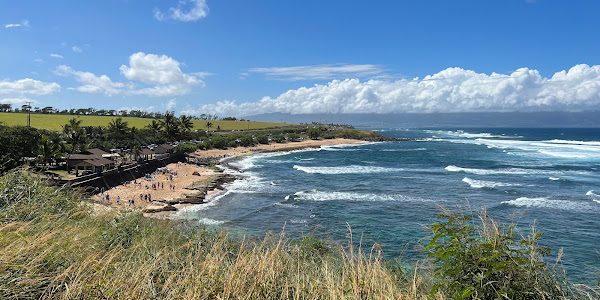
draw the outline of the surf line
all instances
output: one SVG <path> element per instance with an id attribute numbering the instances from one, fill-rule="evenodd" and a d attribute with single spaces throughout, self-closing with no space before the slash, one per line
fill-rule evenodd
<path id="1" fill-rule="evenodd" d="M 237 165 L 236 163 L 244 160 L 262 155 L 268 156 L 269 153 L 280 153 L 280 155 L 286 155 L 299 152 L 308 151 L 319 151 L 323 149 L 323 146 L 331 147 L 332 146 L 345 147 L 360 144 L 370 144 L 374 142 L 351 139 L 335 139 L 331 140 L 305 141 L 309 143 L 300 142 L 295 145 L 278 145 L 279 147 L 272 145 L 266 145 L 260 148 L 256 147 L 249 147 L 242 149 L 237 149 L 236 151 L 230 152 L 219 160 L 215 167 L 219 168 L 224 173 L 232 178 L 228 185 L 223 186 L 223 190 L 227 191 L 228 186 L 239 180 L 243 180 L 245 176 L 243 174 L 247 168 Z M 274 146 L 271 148 L 268 146 Z"/>

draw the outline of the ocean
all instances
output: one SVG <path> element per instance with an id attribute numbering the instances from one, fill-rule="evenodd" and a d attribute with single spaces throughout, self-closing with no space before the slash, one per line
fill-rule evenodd
<path id="1" fill-rule="evenodd" d="M 598 281 L 598 275 L 589 275 L 600 268 L 600 155 L 600 129 L 525 129 L 487 128 L 458 130 L 457 129 L 377 129 L 385 136 L 420 139 L 415 141 L 369 143 L 358 145 L 344 145 L 289 152 L 258 154 L 233 162 L 242 172 L 226 170 L 243 178 L 227 186 L 226 190 L 214 196 L 209 204 L 191 207 L 178 213 L 179 217 L 222 228 L 238 234 L 262 236 L 266 232 L 281 232 L 285 226 L 285 233 L 292 238 L 312 234 L 344 242 L 351 226 L 354 237 L 362 237 L 363 245 L 370 248 L 374 243 L 380 244 L 386 257 L 412 261 L 425 257 L 422 247 L 427 243 L 427 225 L 434 223 L 441 206 L 449 208 L 468 205 L 475 210 L 486 207 L 490 217 L 503 222 L 516 222 L 525 234 L 535 221 L 537 230 L 545 232 L 540 243 L 551 247 L 554 258 L 560 248 L 564 249 L 562 262 L 570 278 L 580 282 Z"/>

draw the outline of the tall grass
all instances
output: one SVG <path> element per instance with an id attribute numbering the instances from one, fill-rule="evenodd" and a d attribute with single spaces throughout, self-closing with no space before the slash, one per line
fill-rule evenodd
<path id="1" fill-rule="evenodd" d="M 145 218 L 138 212 L 121 212 L 92 213 L 88 204 L 73 205 L 74 198 L 70 191 L 54 191 L 39 183 L 20 178 L 23 174 L 13 173 L 0 180 L 0 200 L 15 194 L 6 184 L 30 185 L 34 188 L 18 187 L 22 194 L 27 192 L 34 196 L 28 203 L 33 213 L 19 213 L 18 217 L 5 217 L 0 224 L 0 299 L 275 299 L 445 299 L 442 291 L 431 294 L 432 288 L 438 280 L 428 268 L 415 267 L 415 271 L 405 270 L 395 263 L 382 258 L 380 246 L 364 247 L 361 239 L 356 239 L 349 227 L 347 244 L 325 242 L 312 236 L 297 240 L 289 239 L 283 230 L 280 234 L 267 234 L 263 239 L 231 238 L 224 232 L 192 227 L 180 222 Z M 44 205 L 44 193 L 50 198 L 56 196 L 71 199 L 62 203 L 52 200 L 53 205 L 63 205 L 58 211 Z M 0 209 L 4 215 L 9 216 L 4 210 L 14 206 L 15 201 L 4 201 Z M 591 300 L 594 291 L 590 288 L 587 292 Z M 418 264 L 427 266 L 427 261 Z M 27 206 L 17 210 L 23 212 Z"/>

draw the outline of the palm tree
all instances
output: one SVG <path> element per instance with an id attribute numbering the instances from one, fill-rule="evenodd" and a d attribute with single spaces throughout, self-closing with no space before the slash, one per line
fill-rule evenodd
<path id="1" fill-rule="evenodd" d="M 108 126 L 108 132 L 114 136 L 118 138 L 123 138 L 129 131 L 129 129 L 128 122 L 119 117 L 120 118 L 112 119 Z"/>
<path id="2" fill-rule="evenodd" d="M 209 121 L 206 122 L 207 131 L 210 130 L 210 129 L 213 125 L 213 123 Z"/>
<path id="3" fill-rule="evenodd" d="M 181 115 L 179 119 L 180 126 L 183 131 L 188 132 L 192 130 L 194 126 L 191 117 L 185 115 Z"/>
<path id="4" fill-rule="evenodd" d="M 142 155 L 142 150 L 140 145 L 138 144 L 133 147 L 132 153 L 134 156 L 134 158 L 137 162 L 138 158 Z"/>
<path id="5" fill-rule="evenodd" d="M 150 130 L 155 134 L 158 134 L 161 130 L 162 129 L 162 125 L 160 121 L 155 120 L 151 120 L 153 121 L 145 127 Z"/>
<path id="6" fill-rule="evenodd" d="M 41 140 L 39 149 L 38 153 L 40 157 L 40 163 L 41 161 L 45 167 L 47 163 L 55 162 L 56 158 L 60 157 L 61 152 L 60 149 L 60 145 L 51 141 L 47 136 L 43 135 Z"/>
<path id="7" fill-rule="evenodd" d="M 179 135 L 179 121 L 180 120 L 175 117 L 173 112 L 167 112 L 164 116 L 163 120 L 160 121 L 167 139 L 169 141 L 174 141 Z"/>
<path id="8" fill-rule="evenodd" d="M 79 152 L 78 151 L 81 145 L 85 143 L 86 133 L 85 129 L 81 125 L 82 121 L 75 118 L 73 118 L 68 121 L 70 122 L 63 126 L 63 132 L 65 135 L 67 142 L 71 144 L 71 153 Z"/>

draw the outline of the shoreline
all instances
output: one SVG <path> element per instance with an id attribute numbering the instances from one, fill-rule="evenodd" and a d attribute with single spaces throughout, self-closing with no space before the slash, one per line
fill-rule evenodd
<path id="1" fill-rule="evenodd" d="M 238 176 L 225 173 L 224 169 L 229 169 L 244 173 L 239 168 L 231 165 L 232 162 L 242 159 L 246 156 L 262 153 L 281 152 L 288 152 L 311 148 L 319 148 L 323 146 L 332 146 L 368 143 L 368 141 L 338 138 L 326 140 L 307 140 L 282 144 L 263 144 L 251 147 L 240 147 L 224 149 L 199 150 L 189 155 L 189 159 L 198 161 L 219 160 L 215 166 L 222 170 L 215 171 L 206 165 L 190 163 L 183 163 L 169 164 L 165 169 L 161 168 L 152 173 L 150 177 L 142 177 L 91 197 L 95 201 L 102 206 L 101 210 L 112 209 L 123 209 L 132 210 L 141 209 L 145 217 L 166 218 L 173 218 L 177 212 L 184 208 L 198 205 L 202 206 L 212 201 L 213 196 L 224 189 L 223 185 L 238 180 Z M 144 195 L 151 194 L 151 200 L 145 200 Z M 191 174 L 197 171 L 200 176 Z M 111 196 L 107 201 L 106 193 Z M 160 174 L 161 169 L 167 173 Z M 117 197 L 121 198 L 117 204 Z M 130 199 L 134 200 L 132 205 Z"/>

